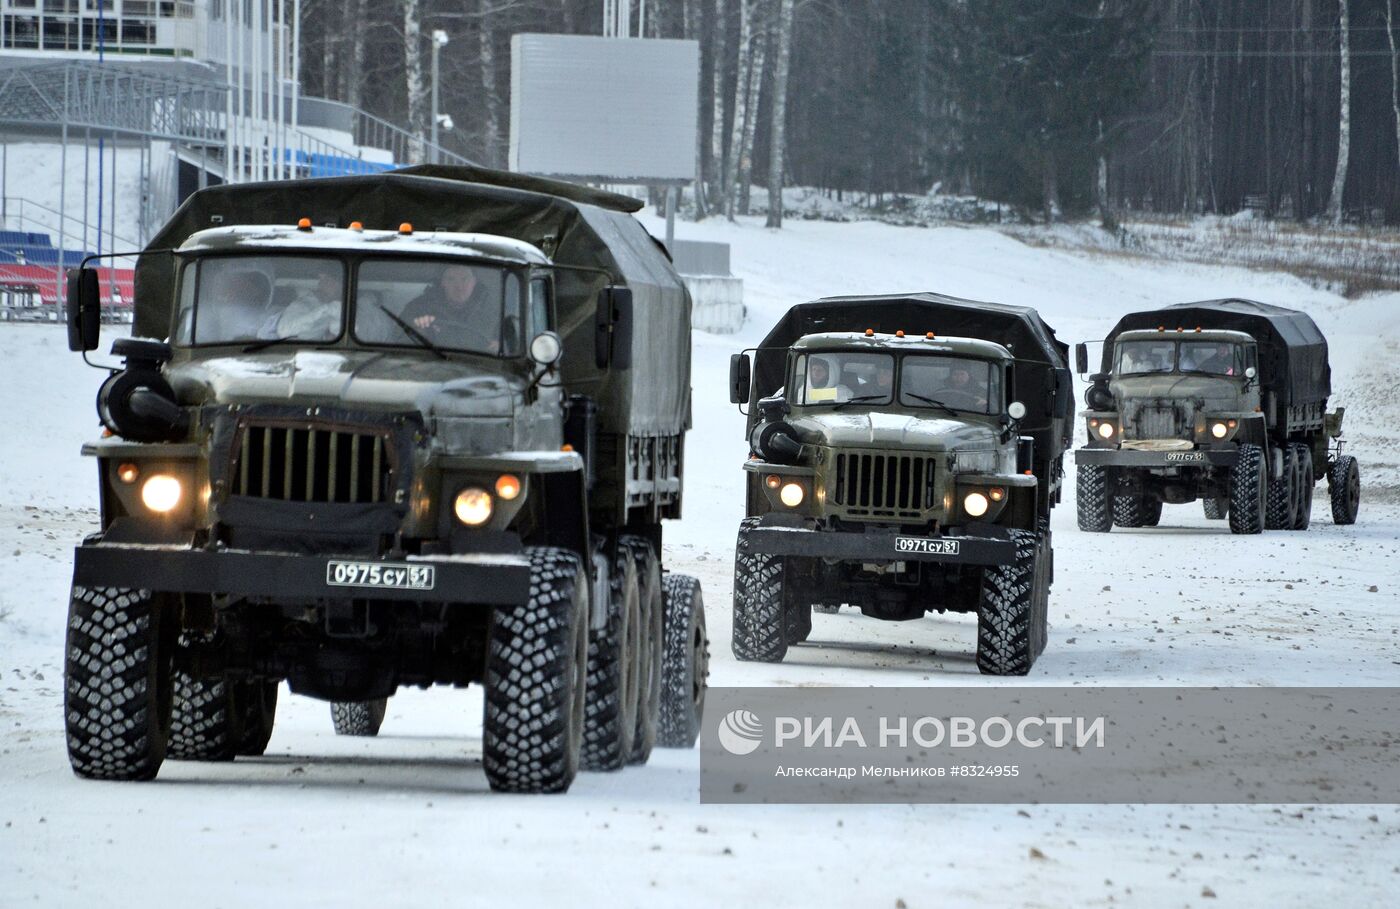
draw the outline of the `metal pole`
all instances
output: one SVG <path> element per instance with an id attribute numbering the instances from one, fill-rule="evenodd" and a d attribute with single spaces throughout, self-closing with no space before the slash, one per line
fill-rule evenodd
<path id="1" fill-rule="evenodd" d="M 430 152 L 430 160 L 434 163 L 438 163 L 438 156 L 437 151 L 439 136 L 439 62 L 440 44 L 434 34 L 431 44 L 431 128 L 430 132 L 432 148 Z"/>
<path id="2" fill-rule="evenodd" d="M 115 231 L 117 219 L 117 160 L 118 144 L 114 134 L 112 148 L 112 166 L 111 213 L 109 233 L 109 249 L 114 252 L 117 248 Z"/>
<path id="3" fill-rule="evenodd" d="M 63 272 L 64 246 L 63 213 L 66 209 L 66 193 L 67 175 L 66 164 L 68 137 L 68 125 L 71 69 L 68 65 L 64 67 L 64 102 L 62 115 L 60 167 L 60 191 L 58 233 L 58 262 L 55 269 L 55 282 L 56 300 L 61 300 L 63 296 L 62 276 Z"/>
<path id="4" fill-rule="evenodd" d="M 90 182 L 89 176 L 90 156 L 90 127 L 84 129 L 84 171 L 83 194 L 82 239 L 83 248 L 87 249 L 88 241 L 89 188 Z"/>
<path id="5" fill-rule="evenodd" d="M 676 205 L 678 189 L 674 186 L 668 186 L 666 190 L 666 196 L 665 213 L 666 217 L 665 238 L 665 245 L 668 253 L 674 254 L 675 226 Z"/>
<path id="6" fill-rule="evenodd" d="M 299 130 L 300 58 L 300 43 L 299 34 L 301 15 L 301 0 L 293 0 L 292 60 L 293 79 L 292 110 L 291 120 L 294 130 Z M 360 61 L 354 61 L 354 65 L 360 65 Z M 302 144 L 298 140 L 298 147 Z"/>

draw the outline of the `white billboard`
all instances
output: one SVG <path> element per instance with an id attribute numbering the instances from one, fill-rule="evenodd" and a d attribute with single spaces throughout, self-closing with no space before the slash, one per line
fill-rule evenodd
<path id="1" fill-rule="evenodd" d="M 512 37 L 509 168 L 524 173 L 625 182 L 681 182 L 693 179 L 696 163 L 699 43 L 688 40 L 611 38 L 575 35 L 517 34 Z"/>

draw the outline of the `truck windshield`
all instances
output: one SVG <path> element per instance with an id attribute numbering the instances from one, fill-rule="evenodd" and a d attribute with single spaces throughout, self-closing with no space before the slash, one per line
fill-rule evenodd
<path id="1" fill-rule="evenodd" d="M 342 261 L 328 257 L 281 256 L 222 256 L 199 259 L 184 266 L 174 341 L 184 344 L 297 341 L 324 342 L 336 339 L 343 332 L 345 271 Z"/>
<path id="2" fill-rule="evenodd" d="M 1178 341 L 1162 339 L 1121 342 L 1118 346 L 1117 373 L 1121 375 L 1155 373 L 1192 372 L 1231 376 L 1243 375 L 1243 353 L 1241 345 L 1226 341 Z"/>
<path id="3" fill-rule="evenodd" d="M 331 343 L 343 335 L 346 306 L 347 262 L 330 256 L 232 255 L 203 257 L 184 266 L 174 341 L 181 344 L 213 344 L 246 343 L 259 346 L 285 342 Z M 499 355 L 520 354 L 521 280 L 503 268 L 480 264 L 394 257 L 362 260 L 357 266 L 353 336 L 362 344 L 425 347 Z"/>
<path id="4" fill-rule="evenodd" d="M 890 403 L 893 390 L 894 358 L 886 354 L 832 352 L 798 356 L 795 361 L 793 383 L 795 404 L 833 404 L 854 401 L 859 403 L 880 404 Z"/>
<path id="5" fill-rule="evenodd" d="M 956 357 L 921 355 L 904 356 L 900 382 L 900 404 L 913 407 L 946 407 L 980 413 L 998 413 L 1002 410 L 1000 371 L 989 361 Z"/>
<path id="6" fill-rule="evenodd" d="M 489 354 L 513 354 L 518 352 L 520 327 L 520 282 L 502 268 L 478 264 L 397 258 L 365 261 L 359 265 L 356 296 L 354 335 L 361 343 L 410 346 L 423 346 L 417 334 L 439 348 Z"/>

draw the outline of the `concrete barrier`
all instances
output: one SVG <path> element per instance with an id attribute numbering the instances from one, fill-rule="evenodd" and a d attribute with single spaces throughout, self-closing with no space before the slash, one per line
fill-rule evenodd
<path id="1" fill-rule="evenodd" d="M 692 300 L 691 324 L 693 328 L 717 334 L 733 334 L 741 329 L 745 316 L 742 279 L 729 276 L 699 275 L 683 275 L 681 275 L 690 293 Z"/>

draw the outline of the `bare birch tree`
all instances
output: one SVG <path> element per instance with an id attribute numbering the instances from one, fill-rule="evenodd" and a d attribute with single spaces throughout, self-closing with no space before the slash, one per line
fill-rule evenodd
<path id="1" fill-rule="evenodd" d="M 754 30 L 753 25 L 755 0 L 739 0 L 739 39 L 737 49 L 738 65 L 728 145 L 725 160 L 723 190 L 726 217 L 731 221 L 735 218 L 738 199 L 737 191 L 739 168 L 739 158 L 747 116 L 747 103 L 749 96 L 749 83 L 753 53 Z"/>
<path id="2" fill-rule="evenodd" d="M 771 228 L 782 228 L 783 202 L 782 196 L 786 147 L 786 110 L 793 27 L 793 0 L 777 0 L 774 42 L 774 71 L 769 140 L 769 162 L 768 185 L 769 204 L 766 225 Z"/>
<path id="3" fill-rule="evenodd" d="M 725 90 L 727 29 L 726 0 L 714 0 L 710 53 L 713 65 L 712 82 L 711 175 L 710 201 L 715 211 L 719 211 L 723 206 L 722 200 L 726 197 L 725 120 Z"/>
<path id="4" fill-rule="evenodd" d="M 1400 52 L 1397 52 L 1397 45 L 1394 28 L 1394 21 L 1393 0 L 1387 0 L 1385 12 L 1387 37 L 1391 54 L 1392 96 L 1392 107 L 1395 123 L 1397 154 L 1397 163 L 1400 163 Z"/>
<path id="5" fill-rule="evenodd" d="M 745 103 L 745 121 L 741 139 L 736 187 L 738 194 L 738 212 L 745 215 L 749 214 L 752 183 L 752 163 L 757 124 L 759 118 L 761 93 L 766 70 L 766 60 L 769 35 L 767 8 L 768 0 L 755 0 L 753 13 L 755 21 L 752 44 L 752 59 L 750 63 L 748 91 Z"/>
<path id="6" fill-rule="evenodd" d="M 401 0 L 403 21 L 404 73 L 408 106 L 408 128 L 415 138 L 410 144 L 409 153 L 413 163 L 420 163 L 425 160 L 424 147 L 428 125 L 428 87 L 425 83 L 421 34 L 421 15 L 420 0 Z"/>
<path id="7" fill-rule="evenodd" d="M 478 53 L 482 91 L 482 123 L 483 163 L 492 168 L 500 165 L 501 129 L 501 95 L 497 86 L 495 47 L 495 31 L 491 23 L 491 0 L 479 0 L 478 37 L 479 44 Z"/>
<path id="8" fill-rule="evenodd" d="M 1340 224 L 1343 219 L 1343 197 L 1346 183 L 1350 148 L 1350 87 L 1351 75 L 1349 45 L 1349 17 L 1348 0 L 1340 0 L 1340 97 L 1338 154 L 1335 174 L 1325 217 L 1334 224 Z"/>

